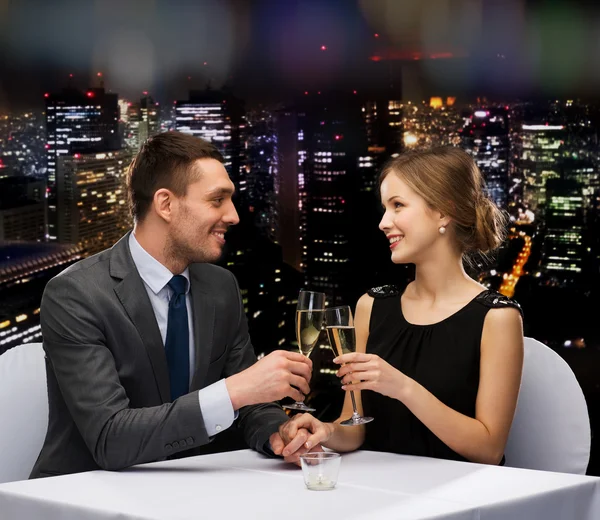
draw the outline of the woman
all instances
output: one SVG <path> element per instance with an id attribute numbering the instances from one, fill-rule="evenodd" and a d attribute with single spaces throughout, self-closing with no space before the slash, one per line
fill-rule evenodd
<path id="1" fill-rule="evenodd" d="M 505 224 L 504 216 L 484 194 L 482 174 L 469 155 L 460 149 L 448 147 L 404 154 L 391 161 L 380 176 L 380 194 L 385 213 L 379 226 L 389 240 L 393 263 L 415 263 L 415 279 L 405 287 L 386 286 L 373 289 L 358 300 L 355 315 L 357 352 L 334 359 L 340 366 L 338 374 L 346 391 L 354 389 L 361 412 L 376 419 L 365 426 L 343 427 L 338 422 L 351 416 L 352 408 L 348 393 L 340 419 L 334 423 L 322 424 L 308 414 L 296 417 L 280 428 L 281 437 L 288 444 L 303 427 L 312 432 L 302 449 L 309 449 L 319 443 L 338 452 L 365 449 L 493 464 L 501 463 L 516 405 L 523 361 L 523 336 L 521 311 L 517 303 L 481 285 L 466 274 L 463 265 L 470 255 L 492 251 L 502 244 Z"/>

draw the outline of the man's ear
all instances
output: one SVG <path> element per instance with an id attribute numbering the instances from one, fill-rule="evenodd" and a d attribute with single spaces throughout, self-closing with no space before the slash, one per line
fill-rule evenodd
<path id="1" fill-rule="evenodd" d="M 164 187 L 155 192 L 153 199 L 152 210 L 161 218 L 167 222 L 172 222 L 174 206 L 176 205 L 176 198 L 172 192 Z"/>

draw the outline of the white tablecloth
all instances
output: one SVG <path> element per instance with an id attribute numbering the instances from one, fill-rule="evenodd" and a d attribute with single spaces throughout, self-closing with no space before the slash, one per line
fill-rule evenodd
<path id="1" fill-rule="evenodd" d="M 0 519 L 7 520 L 152 519 L 176 520 L 205 518 L 226 519 L 276 518 L 281 520 L 333 518 L 343 520 L 363 518 L 372 519 L 541 520 L 600 520 L 600 478 L 517 469 L 363 451 L 343 455 L 338 484 L 336 490 L 316 492 L 305 489 L 300 468 L 246 450 L 136 466 L 121 472 L 98 471 L 0 485 Z"/>

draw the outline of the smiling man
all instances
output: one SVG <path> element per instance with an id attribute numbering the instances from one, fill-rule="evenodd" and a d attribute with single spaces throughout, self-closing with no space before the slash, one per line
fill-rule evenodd
<path id="1" fill-rule="evenodd" d="M 309 391 L 311 362 L 299 354 L 277 350 L 257 362 L 248 332 L 238 285 L 232 273 L 210 263 L 220 258 L 228 228 L 240 221 L 232 201 L 234 187 L 223 165 L 221 155 L 210 143 L 181 133 L 171 132 L 154 136 L 142 146 L 129 170 L 128 190 L 135 227 L 109 250 L 76 263 L 48 283 L 41 304 L 41 324 L 46 355 L 49 399 L 49 424 L 46 439 L 32 473 L 31 478 L 101 469 L 115 470 L 141 463 L 194 454 L 194 450 L 237 421 L 249 446 L 263 453 L 282 452 L 278 429 L 288 416 L 272 402 L 288 396 L 297 400 Z"/>

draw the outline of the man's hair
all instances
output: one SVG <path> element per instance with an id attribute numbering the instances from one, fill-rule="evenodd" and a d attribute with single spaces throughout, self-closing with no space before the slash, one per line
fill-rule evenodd
<path id="1" fill-rule="evenodd" d="M 164 132 L 146 140 L 136 155 L 128 171 L 127 184 L 129 205 L 132 216 L 135 222 L 139 222 L 143 220 L 151 207 L 154 196 L 157 190 L 164 188 L 168 189 L 178 196 L 186 195 L 188 185 L 200 179 L 201 173 L 192 166 L 199 159 L 214 159 L 222 163 L 224 162 L 222 155 L 211 143 L 202 139 L 178 132 Z"/>

